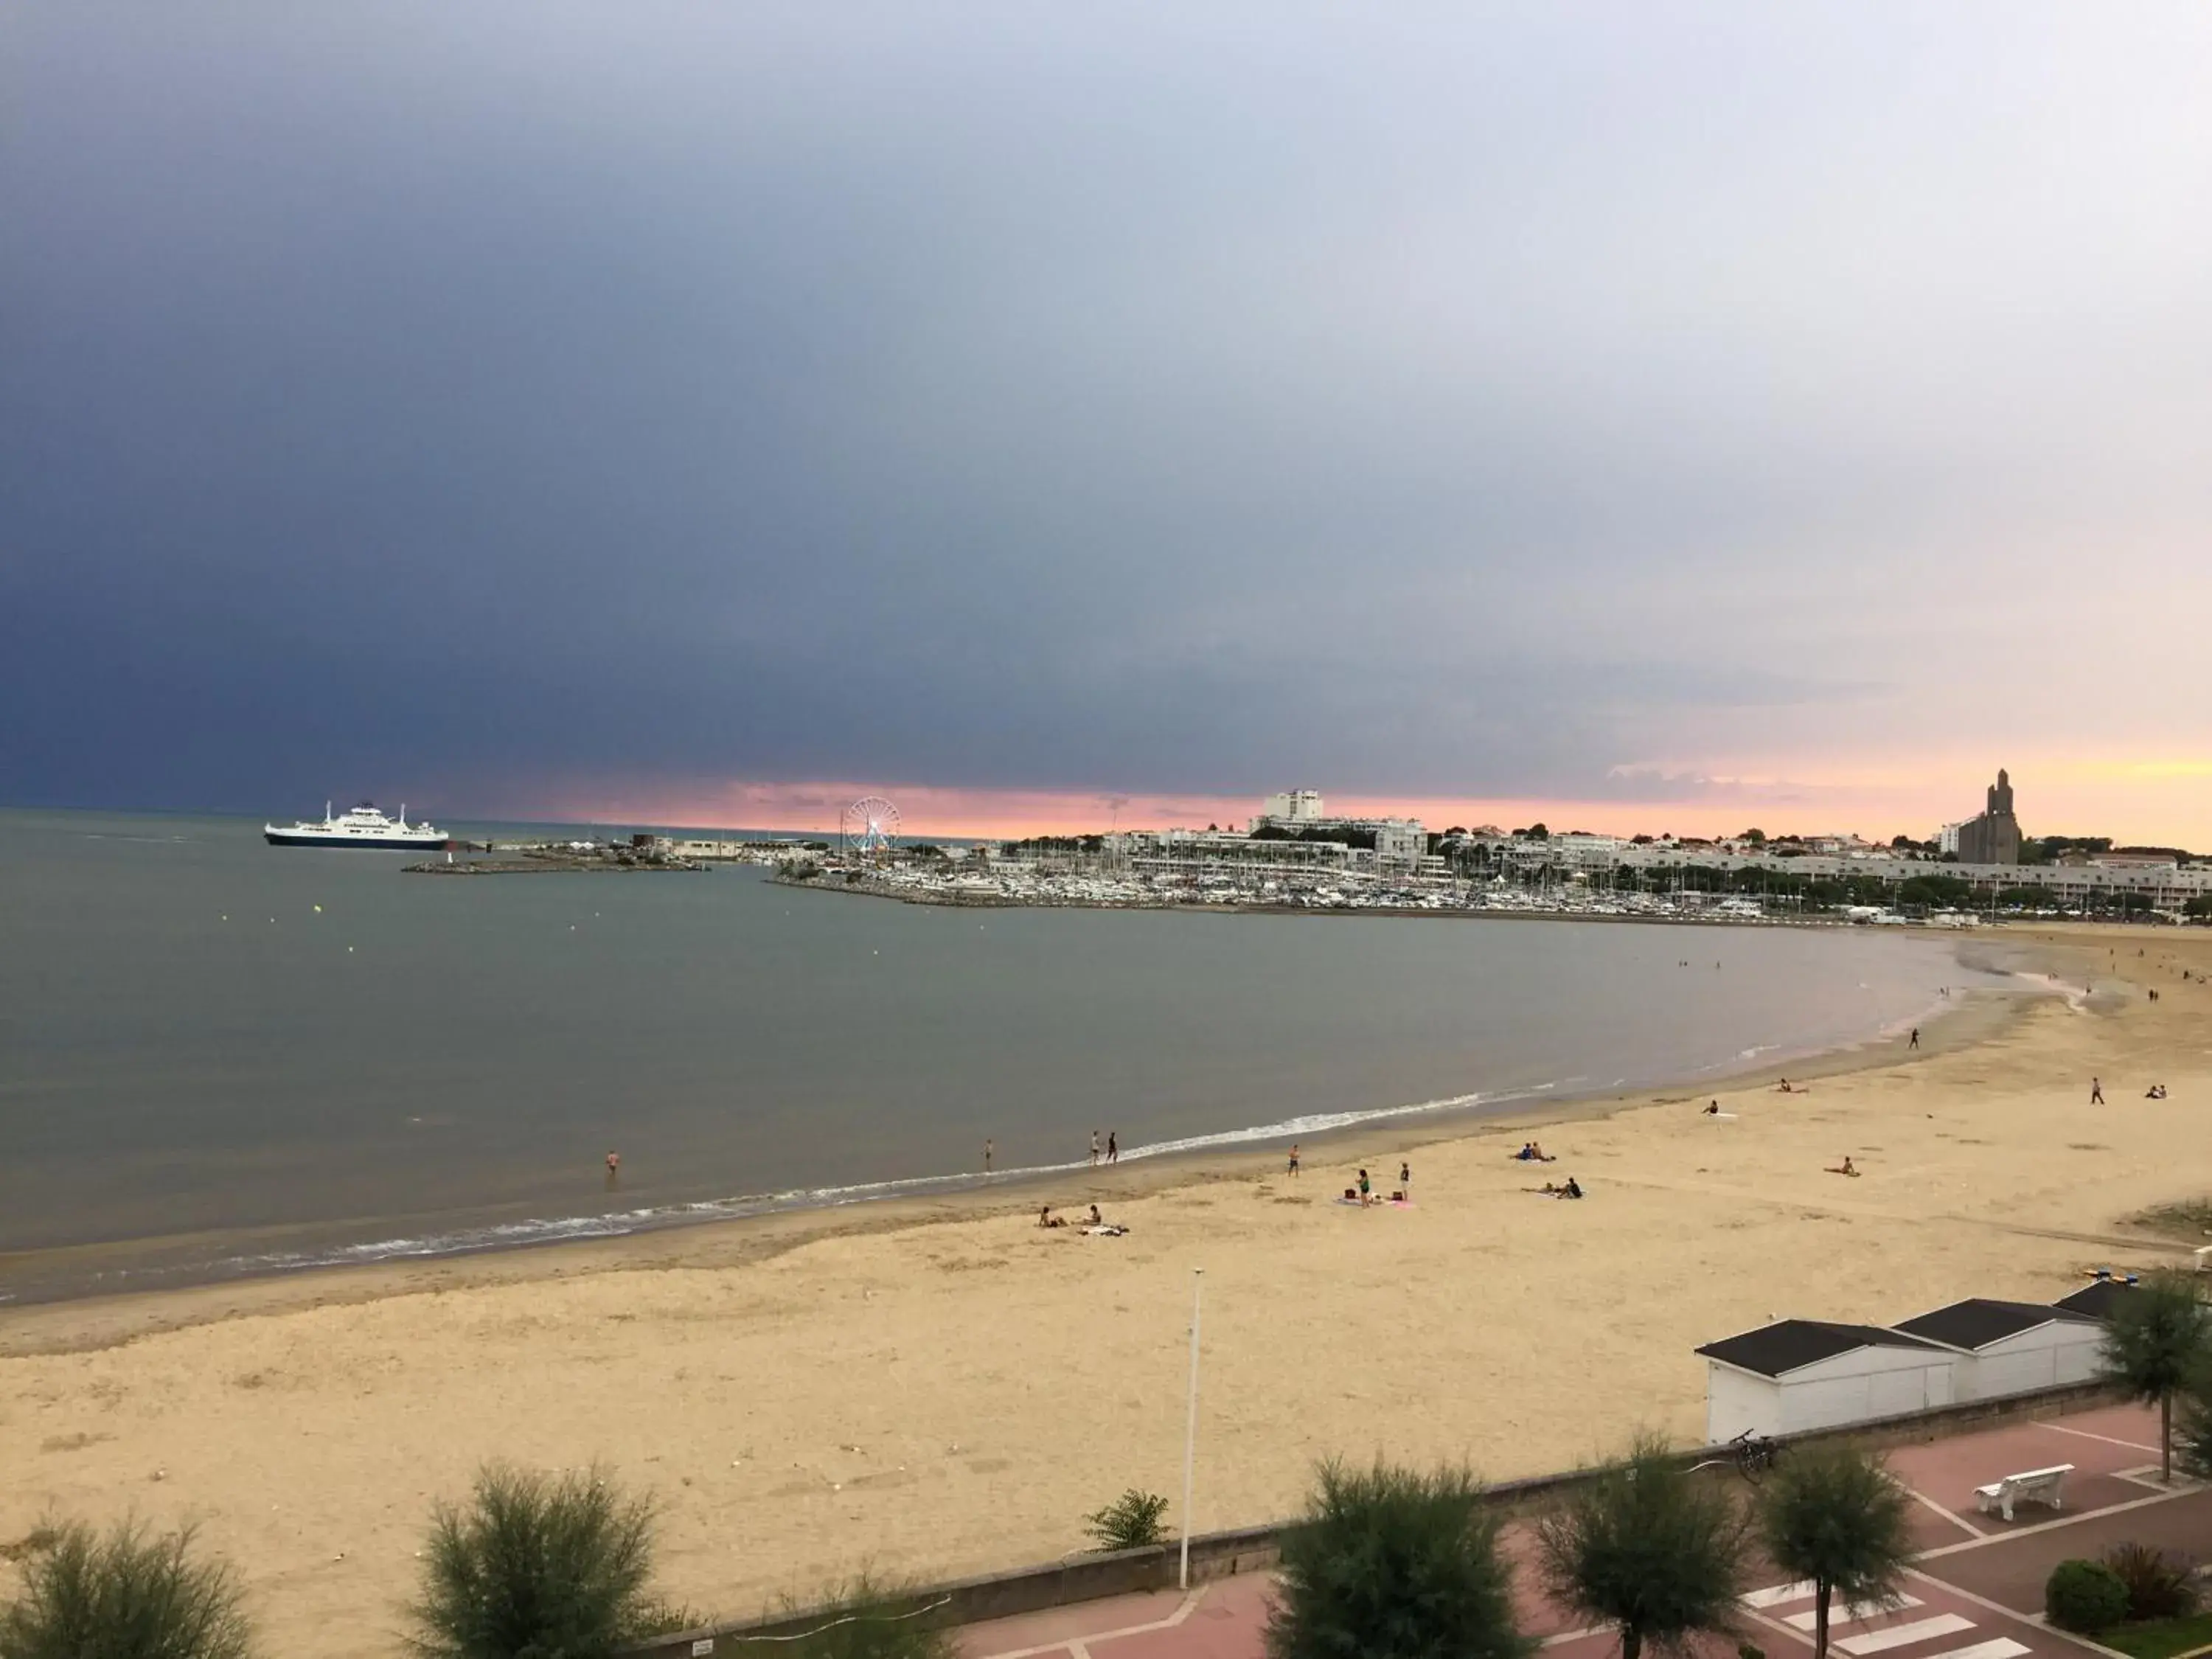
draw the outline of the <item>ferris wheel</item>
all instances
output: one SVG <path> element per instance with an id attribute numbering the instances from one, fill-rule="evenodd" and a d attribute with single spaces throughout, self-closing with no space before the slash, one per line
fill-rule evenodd
<path id="1" fill-rule="evenodd" d="M 878 796 L 867 796 L 854 802 L 842 813 L 840 828 L 841 845 L 848 849 L 868 855 L 887 852 L 899 832 L 901 819 L 897 808 L 889 799 Z"/>

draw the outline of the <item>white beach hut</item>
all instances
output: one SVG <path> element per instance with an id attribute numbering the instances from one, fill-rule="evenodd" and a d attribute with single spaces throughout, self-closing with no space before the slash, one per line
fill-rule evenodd
<path id="1" fill-rule="evenodd" d="M 1868 1420 L 1954 1403 L 1960 1355 L 1936 1343 L 1879 1327 L 1787 1319 L 1697 1349 L 1708 1361 L 1708 1442 L 1718 1445 L 1747 1432 L 1765 1437 Z"/>
<path id="2" fill-rule="evenodd" d="M 2105 1332 L 2093 1315 L 2057 1307 L 1972 1297 L 1898 1323 L 1895 1330 L 1953 1350 L 1960 1356 L 1955 1396 L 1961 1401 L 1993 1398 L 2093 1379 L 2098 1373 Z"/>

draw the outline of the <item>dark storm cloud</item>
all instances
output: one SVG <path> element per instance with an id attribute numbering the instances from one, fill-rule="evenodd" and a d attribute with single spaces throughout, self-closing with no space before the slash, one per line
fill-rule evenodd
<path id="1" fill-rule="evenodd" d="M 1717 745 L 1814 744 L 1989 677 L 1960 663 L 2064 635 L 2080 597 L 2030 590 L 2100 548 L 2200 601 L 2212 372 L 2212 137 L 2193 79 L 2212 33 L 2203 11 L 1838 8 L 1202 9 L 1196 17 L 1015 7 L 28 7 L 15 14 L 0 244 L 0 770 L 9 799 L 258 806 L 337 786 L 574 775 L 919 778 L 950 785 L 1237 791 L 1316 776 L 1348 791 L 1605 796 Z"/>

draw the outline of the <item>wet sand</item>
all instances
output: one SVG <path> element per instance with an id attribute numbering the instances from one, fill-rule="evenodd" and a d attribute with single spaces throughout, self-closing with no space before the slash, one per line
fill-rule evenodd
<path id="1" fill-rule="evenodd" d="M 869 1565 L 926 1577 L 1035 1561 L 1082 1547 L 1081 1516 L 1131 1485 L 1179 1492 L 1191 1269 L 1204 1267 L 1207 1299 L 1198 1528 L 1261 1522 L 1293 1509 L 1316 1456 L 1466 1457 L 1493 1478 L 1538 1473 L 1603 1452 L 1641 1423 L 1699 1438 L 1705 1376 L 1693 1346 L 1779 1314 L 1891 1322 L 1966 1294 L 2049 1298 L 2076 1285 L 2084 1266 L 2186 1260 L 2186 1244 L 2123 1230 L 2130 1212 L 2212 1191 L 2212 984 L 2211 936 L 2196 932 L 2066 929 L 2032 936 L 2079 963 L 2099 994 L 1945 1020 L 1913 1054 L 1893 1044 L 1805 1067 L 1810 1094 L 1779 1096 L 1770 1082 L 1591 1103 L 1480 1126 L 1376 1127 L 1307 1152 L 1296 1182 L 1272 1152 L 1146 1164 L 939 1200 L 787 1216 L 594 1243 L 0 1312 L 0 1544 L 46 1514 L 200 1520 L 206 1540 L 240 1563 L 271 1647 L 391 1654 L 428 1510 L 490 1456 L 554 1468 L 603 1460 L 662 1504 L 665 1588 L 730 1617 Z M 1045 1197 L 1069 1210 L 1096 1200 L 1131 1236 L 1097 1239 L 1033 1224 Z M 1412 1161 L 1414 1206 L 1364 1210 L 1333 1201 L 1364 1164 L 1386 1191 Z M 1524 1190 L 1572 1173 L 1590 1196 L 1561 1203 Z M 1533 1133 L 1561 1160 L 1528 1167 L 1506 1155 Z M 2086 1106 L 2089 1076 L 2103 1077 L 2107 1106 Z M 1848 1152 L 1863 1179 L 1822 1172 Z"/>

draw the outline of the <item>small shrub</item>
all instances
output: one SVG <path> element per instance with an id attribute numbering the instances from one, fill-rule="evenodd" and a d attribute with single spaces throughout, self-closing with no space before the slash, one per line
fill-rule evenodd
<path id="1" fill-rule="evenodd" d="M 944 1609 L 899 1586 L 880 1584 L 864 1574 L 838 1589 L 818 1607 L 799 1639 L 777 1645 L 787 1659 L 955 1659 L 955 1633 L 945 1620 Z"/>
<path id="2" fill-rule="evenodd" d="M 2110 1567 L 2095 1561 L 2075 1559 L 2060 1562 L 2046 1582 L 2045 1612 L 2052 1626 L 2086 1635 L 2100 1632 L 2126 1620 L 2129 1612 L 2129 1588 Z"/>
<path id="3" fill-rule="evenodd" d="M 1086 1530 L 1102 1550 L 1109 1552 L 1148 1547 L 1161 1543 L 1165 1536 L 1163 1520 L 1169 1501 L 1164 1497 L 1130 1488 L 1112 1504 L 1086 1517 Z"/>
<path id="4" fill-rule="evenodd" d="M 2125 1542 L 2106 1550 L 2101 1561 L 2124 1586 L 2128 1599 L 2126 1618 L 2130 1622 L 2177 1618 L 2195 1611 L 2197 1597 L 2191 1565 L 2184 1559 L 2139 1543 Z"/>
<path id="5" fill-rule="evenodd" d="M 421 1659 L 597 1659 L 636 1640 L 704 1622 L 698 1615 L 657 1601 L 647 1589 L 652 1551 L 652 1514 L 647 1502 L 623 1498 L 598 1470 L 555 1478 L 494 1466 L 479 1474 L 469 1506 L 439 1505 L 424 1554 L 424 1586 L 411 1610 L 417 1632 L 410 1644 Z"/>
<path id="6" fill-rule="evenodd" d="M 150 1536 L 135 1523 L 125 1523 L 103 1538 L 86 1525 L 40 1528 L 25 1543 L 21 1598 L 0 1613 L 0 1659 L 244 1659 L 252 1650 L 251 1629 L 241 1608 L 242 1595 L 228 1567 L 222 1562 L 191 1559 L 191 1528 Z"/>
<path id="7" fill-rule="evenodd" d="M 1757 1645 L 1747 1641 L 1738 1642 L 1736 1652 L 1739 1659 L 1766 1659 L 1765 1650 Z"/>

